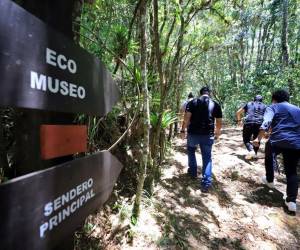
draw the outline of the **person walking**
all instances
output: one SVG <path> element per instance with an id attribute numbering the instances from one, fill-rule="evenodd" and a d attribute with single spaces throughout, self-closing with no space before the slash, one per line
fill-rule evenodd
<path id="1" fill-rule="evenodd" d="M 254 146 L 251 142 L 253 140 L 257 138 L 259 131 L 261 125 L 263 121 L 263 116 L 266 109 L 266 105 L 263 103 L 263 99 L 261 95 L 256 95 L 254 99 L 254 101 L 249 102 L 238 110 L 236 113 L 237 119 L 239 126 L 241 123 L 241 115 L 245 112 L 245 116 L 243 130 L 243 141 L 248 151 L 248 153 L 245 158 L 247 160 L 251 160 L 252 158 L 256 158 L 258 150 L 259 147 Z"/>
<path id="2" fill-rule="evenodd" d="M 185 135 L 187 127 L 187 142 L 188 164 L 188 173 L 195 178 L 197 177 L 197 164 L 195 152 L 199 144 L 202 156 L 202 173 L 201 188 L 203 192 L 207 192 L 212 184 L 212 159 L 211 155 L 214 139 L 218 139 L 221 133 L 222 121 L 222 111 L 219 104 L 211 99 L 210 94 L 210 90 L 207 86 L 200 89 L 200 97 L 194 99 L 187 104 L 185 115 L 185 122 L 182 128 L 181 133 Z"/>
<path id="3" fill-rule="evenodd" d="M 193 101 L 194 96 L 192 92 L 191 91 L 188 95 L 187 101 L 186 99 L 181 106 L 181 108 L 180 109 L 182 113 L 185 113 L 186 107 L 189 101 L 190 102 L 192 99 Z"/>
<path id="4" fill-rule="evenodd" d="M 184 119 L 184 115 L 186 111 L 186 107 L 189 102 L 193 100 L 194 97 L 191 91 L 188 95 L 188 99 L 184 101 L 185 102 L 181 105 L 180 110 L 181 123 L 181 129 L 182 131 L 185 126 L 184 123 L 185 122 Z"/>
<path id="5" fill-rule="evenodd" d="M 265 162 L 266 176 L 262 177 L 262 181 L 270 188 L 274 188 L 274 164 L 272 161 L 274 155 L 282 154 L 287 183 L 286 196 L 285 203 L 289 211 L 296 212 L 297 208 L 296 201 L 298 193 L 298 185 L 297 166 L 300 159 L 300 108 L 289 103 L 289 93 L 284 90 L 277 90 L 272 95 L 272 105 L 266 109 L 263 122 L 260 128 L 259 136 L 253 141 L 254 145 L 259 146 L 259 144 L 264 135 L 265 131 L 268 131 L 271 127 L 271 132 L 269 141 L 271 148 L 266 152 L 269 156 L 270 160 Z"/>

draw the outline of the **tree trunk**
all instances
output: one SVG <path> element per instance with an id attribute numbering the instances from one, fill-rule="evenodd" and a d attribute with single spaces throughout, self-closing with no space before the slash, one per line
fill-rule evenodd
<path id="1" fill-rule="evenodd" d="M 144 102 L 143 109 L 143 126 L 144 133 L 143 142 L 142 161 L 140 164 L 140 170 L 135 200 L 133 208 L 133 217 L 138 218 L 140 214 L 140 209 L 142 194 L 143 189 L 146 176 L 147 167 L 149 163 L 150 153 L 150 147 L 149 143 L 150 135 L 150 118 L 149 101 L 149 97 L 147 75 L 147 35 L 146 31 L 147 23 L 147 0 L 142 0 L 140 11 L 140 19 L 139 23 L 140 33 L 140 53 L 141 57 L 140 61 L 142 80 L 144 84 L 143 89 Z"/>
<path id="2" fill-rule="evenodd" d="M 155 157 L 154 149 L 156 146 L 159 138 L 160 132 L 160 126 L 161 122 L 164 103 L 166 86 L 164 72 L 163 74 L 162 58 L 160 46 L 160 38 L 158 28 L 158 0 L 153 0 L 153 32 L 154 36 L 153 41 L 154 51 L 155 49 L 156 64 L 159 77 L 160 93 L 160 107 L 158 113 L 159 116 L 156 128 L 154 130 L 154 136 L 152 145 L 152 149 L 153 157 Z"/>
<path id="3" fill-rule="evenodd" d="M 231 82 L 233 86 L 236 85 L 236 71 L 234 65 L 234 60 L 232 60 L 233 56 L 232 53 L 234 53 L 233 50 L 231 52 L 230 48 L 227 47 L 226 51 L 227 53 L 228 65 L 230 73 L 231 78 Z"/>
<path id="4" fill-rule="evenodd" d="M 288 43 L 288 0 L 282 0 L 282 29 L 281 40 L 282 58 L 282 64 L 283 68 L 288 66 L 289 62 L 289 58 Z"/>
<path id="5" fill-rule="evenodd" d="M 282 59 L 282 68 L 283 70 L 289 66 L 289 55 L 288 36 L 288 10 L 289 4 L 288 0 L 282 0 L 282 30 L 281 39 Z M 287 81 L 288 81 L 289 92 L 292 96 L 293 95 L 294 89 L 293 79 L 292 79 L 289 77 Z"/>
<path id="6" fill-rule="evenodd" d="M 262 35 L 263 23 L 261 23 L 259 27 L 259 31 L 258 29 L 259 34 L 257 44 L 257 51 L 256 66 L 256 70 L 258 70 L 260 65 L 261 47 L 261 41 Z"/>
<path id="7" fill-rule="evenodd" d="M 299 54 L 298 50 L 299 51 L 300 35 L 300 27 L 298 28 L 297 37 L 296 44 L 295 48 L 294 59 L 295 64 L 298 64 L 299 60 Z"/>
<path id="8" fill-rule="evenodd" d="M 273 36 L 272 43 L 269 55 L 268 54 L 269 58 L 270 59 L 268 59 L 271 63 L 273 58 L 274 58 L 273 53 L 274 55 L 275 43 L 277 30 L 275 26 L 274 24 L 274 32 Z"/>
<path id="9" fill-rule="evenodd" d="M 250 40 L 252 40 L 251 47 L 250 57 L 248 62 L 248 66 L 247 69 L 248 67 L 248 72 L 251 72 L 252 61 L 255 44 L 256 32 L 256 27 L 255 27 L 252 35 L 252 39 Z"/>
<path id="10" fill-rule="evenodd" d="M 240 75 L 240 84 L 243 86 L 245 83 L 245 54 L 244 39 L 241 39 L 239 43 L 240 47 L 240 57 L 239 61 Z"/>

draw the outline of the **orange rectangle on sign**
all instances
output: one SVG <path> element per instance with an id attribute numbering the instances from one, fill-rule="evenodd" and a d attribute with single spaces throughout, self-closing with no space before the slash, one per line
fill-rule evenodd
<path id="1" fill-rule="evenodd" d="M 81 125 L 41 125 L 40 130 L 40 138 L 41 158 L 45 160 L 54 158 L 73 154 L 87 151 L 87 126 Z"/>

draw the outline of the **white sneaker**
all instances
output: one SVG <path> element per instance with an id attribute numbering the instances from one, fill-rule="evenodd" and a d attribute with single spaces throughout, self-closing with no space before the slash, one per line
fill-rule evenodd
<path id="1" fill-rule="evenodd" d="M 295 202 L 289 202 L 285 201 L 285 205 L 287 206 L 288 210 L 292 212 L 296 212 L 297 208 L 297 206 Z"/>
<path id="2" fill-rule="evenodd" d="M 250 160 L 256 157 L 256 155 L 254 151 L 255 150 L 253 150 L 249 152 L 245 157 L 246 160 Z"/>
<path id="3" fill-rule="evenodd" d="M 274 189 L 275 188 L 274 183 L 275 182 L 268 182 L 265 176 L 264 175 L 261 179 L 263 183 L 264 184 L 270 188 L 270 189 Z"/>

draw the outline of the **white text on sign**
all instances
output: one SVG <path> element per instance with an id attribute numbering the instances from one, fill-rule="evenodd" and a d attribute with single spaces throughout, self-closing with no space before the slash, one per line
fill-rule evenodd
<path id="1" fill-rule="evenodd" d="M 74 84 L 54 77 L 32 71 L 30 71 L 30 87 L 33 89 L 42 91 L 46 92 L 48 91 L 54 94 L 60 94 L 64 96 L 69 96 L 74 98 L 85 99 L 86 95 L 86 91 L 84 87 L 79 85 Z M 67 57 L 61 54 L 56 53 L 55 51 L 48 48 L 46 48 L 46 63 L 55 67 L 57 67 L 62 70 L 68 70 L 71 74 L 75 74 L 77 71 L 77 65 L 75 61 L 71 59 L 67 59 Z"/>
<path id="2" fill-rule="evenodd" d="M 57 226 L 72 214 L 86 203 L 88 202 L 88 200 L 95 196 L 93 188 L 93 179 L 91 178 L 85 181 L 63 194 L 58 197 L 44 206 L 44 216 L 48 217 L 55 213 L 57 213 L 54 215 L 40 226 L 40 238 L 44 238 L 47 231 L 51 231 L 55 227 Z"/>

